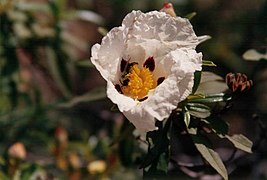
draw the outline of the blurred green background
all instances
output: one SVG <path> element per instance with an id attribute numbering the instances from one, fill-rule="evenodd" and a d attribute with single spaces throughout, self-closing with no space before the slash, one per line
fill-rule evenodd
<path id="1" fill-rule="evenodd" d="M 16 0 L 0 0 L 0 172 L 0 179 L 8 179 L 17 176 L 26 179 L 34 176 L 39 177 L 66 179 L 103 179 L 108 177 L 119 180 L 122 175 L 130 179 L 140 179 L 141 173 L 136 165 L 144 150 L 137 145 L 132 134 L 126 134 L 127 139 L 118 145 L 109 146 L 117 138 L 127 122 L 105 96 L 105 82 L 90 62 L 90 49 L 93 44 L 101 42 L 102 32 L 120 25 L 124 16 L 132 10 L 140 10 L 144 12 L 161 9 L 166 1 L 160 0 Z M 267 9 L 267 0 L 174 0 L 169 2 L 173 3 L 177 15 L 183 17 L 192 12 L 198 13 L 191 21 L 197 35 L 211 35 L 211 39 L 199 45 L 196 51 L 203 52 L 203 59 L 214 61 L 217 67 L 205 68 L 204 71 L 212 71 L 223 78 L 228 72 L 238 72 L 247 74 L 248 78 L 253 80 L 254 84 L 251 90 L 245 96 L 241 97 L 224 118 L 231 124 L 230 133 L 243 133 L 253 140 L 255 147 L 255 152 L 251 155 L 246 156 L 242 154 L 228 168 L 233 171 L 229 178 L 240 178 L 238 173 L 242 172 L 242 178 L 267 178 L 266 169 L 267 165 L 266 146 L 266 134 L 265 130 L 267 113 Z M 15 142 L 20 142 L 25 146 L 27 153 L 26 157 L 20 158 L 10 152 L 10 148 Z M 254 60 L 247 61 L 247 56 L 242 56 L 250 49 L 254 49 L 261 54 L 260 59 L 254 54 L 250 55 Z M 103 159 L 95 170 L 90 169 L 90 165 Z M 15 152 L 24 150 L 19 148 Z"/>

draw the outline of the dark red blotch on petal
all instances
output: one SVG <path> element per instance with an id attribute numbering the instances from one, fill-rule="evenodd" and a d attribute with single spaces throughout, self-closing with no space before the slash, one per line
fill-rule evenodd
<path id="1" fill-rule="evenodd" d="M 120 66 L 120 70 L 122 73 L 125 69 L 127 64 L 127 61 L 123 59 L 122 58 Z"/>
<path id="2" fill-rule="evenodd" d="M 121 91 L 121 87 L 118 83 L 117 85 L 116 83 L 115 88 L 119 93 L 123 94 L 122 89 Z"/>
<path id="3" fill-rule="evenodd" d="M 151 56 L 147 58 L 143 65 L 143 67 L 145 67 L 149 69 L 150 71 L 154 71 L 155 67 L 155 62 L 153 56 Z"/>
<path id="4" fill-rule="evenodd" d="M 158 77 L 157 84 L 158 85 L 160 85 L 165 79 L 165 77 L 160 77 L 159 79 Z"/>
<path id="5" fill-rule="evenodd" d="M 139 102 L 141 102 L 147 99 L 149 97 L 145 97 L 141 99 L 139 99 Z"/>

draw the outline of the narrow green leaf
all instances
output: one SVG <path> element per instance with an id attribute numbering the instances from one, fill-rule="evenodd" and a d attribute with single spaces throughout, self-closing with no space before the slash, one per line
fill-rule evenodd
<path id="1" fill-rule="evenodd" d="M 192 12 L 188 14 L 184 17 L 190 20 L 195 16 L 198 14 L 196 12 Z"/>
<path id="2" fill-rule="evenodd" d="M 205 118 L 209 117 L 211 113 L 211 109 L 207 106 L 203 104 L 197 103 L 188 103 L 187 106 L 190 114 L 193 116 L 201 118 Z"/>
<path id="3" fill-rule="evenodd" d="M 195 143 L 195 145 L 198 150 L 206 161 L 226 180 L 228 180 L 228 174 L 226 169 L 218 153 L 204 145 L 204 144 L 199 143 Z"/>
<path id="4" fill-rule="evenodd" d="M 155 131 L 151 131 L 147 133 L 147 139 L 149 144 L 148 151 L 147 155 L 144 158 L 144 160 L 140 166 L 140 168 L 145 168 L 151 165 L 150 169 L 151 168 L 155 170 L 152 171 L 158 171 L 157 168 L 158 165 L 161 167 L 163 167 L 158 164 L 160 156 L 164 153 L 166 156 L 165 155 L 165 160 L 166 162 L 169 157 L 169 150 L 170 142 L 168 134 L 171 123 L 171 121 L 172 120 L 168 119 L 163 127 L 163 121 L 157 121 L 156 124 L 159 129 Z M 151 142 L 149 141 L 150 139 L 151 141 Z M 149 172 L 150 171 L 146 172 L 149 173 Z"/>
<path id="5" fill-rule="evenodd" d="M 195 71 L 194 76 L 194 83 L 192 91 L 192 95 L 193 94 L 196 92 L 201 81 L 201 75 L 202 75 L 201 71 Z"/>
<path id="6" fill-rule="evenodd" d="M 198 42 L 199 44 L 204 42 L 212 38 L 211 36 L 207 35 L 204 35 L 196 37 L 198 38 Z"/>
<path id="7" fill-rule="evenodd" d="M 73 98 L 69 101 L 58 105 L 58 107 L 63 108 L 70 108 L 80 103 L 84 103 L 98 100 L 106 98 L 106 88 L 104 87 L 100 88 L 98 88 L 94 89 L 87 93 L 83 95 L 79 96 L 77 96 Z"/>
<path id="8" fill-rule="evenodd" d="M 100 27 L 97 29 L 99 33 L 103 36 L 107 36 L 106 35 L 108 32 L 108 30 L 103 27 Z"/>
<path id="9" fill-rule="evenodd" d="M 51 73 L 52 76 L 56 82 L 61 91 L 64 95 L 66 97 L 71 97 L 71 93 L 65 82 L 63 77 L 59 69 L 62 67 L 59 67 L 59 65 L 57 61 L 56 53 L 51 49 L 53 48 L 48 47 L 46 48 L 48 59 L 47 57 L 48 61 L 49 69 Z"/>
<path id="10" fill-rule="evenodd" d="M 87 59 L 88 60 L 84 60 L 78 61 L 77 60 L 76 65 L 82 67 L 89 67 L 87 68 L 95 67 L 91 62 L 91 61 Z"/>
<path id="11" fill-rule="evenodd" d="M 168 165 L 169 161 L 168 162 L 169 155 L 165 153 L 162 153 L 159 157 L 158 163 L 157 166 L 157 170 L 167 173 L 168 169 Z"/>
<path id="12" fill-rule="evenodd" d="M 252 141 L 251 141 L 243 135 L 241 134 L 237 134 L 239 135 L 235 135 L 231 136 L 227 135 L 224 137 L 226 138 L 233 143 L 233 144 L 236 148 L 244 151 L 250 153 L 252 153 L 251 148 L 252 150 L 252 145 L 253 145 Z"/>
<path id="13" fill-rule="evenodd" d="M 190 122 L 190 113 L 186 106 L 183 107 L 183 112 L 184 120 L 188 133 L 192 135 L 196 135 L 197 133 L 197 128 L 191 128 L 193 127 L 189 128 Z"/>
<path id="14" fill-rule="evenodd" d="M 202 60 L 202 65 L 205 66 L 218 66 L 216 64 L 211 61 L 207 60 Z"/>
<path id="15" fill-rule="evenodd" d="M 219 94 L 214 94 L 206 95 L 203 97 L 198 97 L 196 96 L 194 97 L 186 100 L 190 103 L 210 103 L 221 102 L 225 102 L 231 100 L 231 95 L 223 93 L 217 93 Z"/>
<path id="16" fill-rule="evenodd" d="M 185 106 L 183 110 L 184 117 L 184 121 L 187 128 L 189 127 L 190 121 L 190 114 L 186 106 Z"/>

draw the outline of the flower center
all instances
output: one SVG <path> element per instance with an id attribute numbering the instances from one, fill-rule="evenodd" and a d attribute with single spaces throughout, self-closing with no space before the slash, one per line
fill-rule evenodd
<path id="1" fill-rule="evenodd" d="M 127 77 L 129 81 L 127 85 L 128 86 L 122 86 L 121 91 L 122 89 L 123 94 L 124 94 L 134 99 L 136 99 L 140 100 L 146 97 L 151 89 L 154 89 L 156 86 L 152 72 L 147 67 L 143 67 L 143 69 L 139 69 L 138 65 L 136 64 L 132 66 L 129 72 L 126 76 Z"/>

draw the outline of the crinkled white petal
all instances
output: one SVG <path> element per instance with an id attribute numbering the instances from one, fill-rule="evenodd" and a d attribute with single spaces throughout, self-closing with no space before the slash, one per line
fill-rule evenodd
<path id="1" fill-rule="evenodd" d="M 159 120 L 163 120 L 163 119 L 168 117 L 172 111 L 172 110 L 176 108 L 178 103 L 185 99 L 192 91 L 194 80 L 194 72 L 197 70 L 201 70 L 201 63 L 202 53 L 197 53 L 193 50 L 182 49 L 178 49 L 171 52 L 162 60 L 162 63 L 171 66 L 170 69 L 171 73 L 150 95 L 147 100 L 143 102 L 144 109 L 150 113 L 153 116 Z"/>
<path id="2" fill-rule="evenodd" d="M 193 30 L 192 26 L 187 18 L 183 18 L 177 17 L 173 17 L 169 15 L 164 12 L 152 11 L 147 13 L 143 13 L 140 11 L 133 11 L 127 15 L 124 19 L 122 23 L 125 27 L 129 28 L 129 36 L 133 36 L 142 37 L 142 39 L 154 39 L 159 40 L 163 42 L 169 42 L 179 47 L 188 47 L 195 48 L 199 41 Z"/>
<path id="3" fill-rule="evenodd" d="M 110 81 L 107 81 L 107 94 L 108 98 L 110 98 L 113 103 L 118 105 L 118 107 L 121 112 L 128 111 L 136 106 L 138 102 L 136 101 L 131 98 L 119 93 L 115 88 L 114 84 Z"/>
<path id="4" fill-rule="evenodd" d="M 126 47 L 126 35 L 128 31 L 128 30 L 123 27 L 116 27 L 118 28 L 113 28 L 103 39 L 101 43 L 101 45 L 97 44 L 95 44 L 92 48 L 92 55 L 91 60 L 92 62 L 100 72 L 104 79 L 113 81 L 116 79 L 119 67 L 120 62 Z"/>
<path id="5" fill-rule="evenodd" d="M 156 130 L 154 117 L 144 110 L 143 104 L 138 101 L 136 101 L 131 98 L 119 93 L 118 92 L 110 81 L 108 81 L 107 84 L 107 95 L 111 100 L 113 103 L 117 104 L 119 109 L 126 117 L 131 123 L 133 123 L 136 128 L 143 132 L 152 131 L 152 130 Z"/>
<path id="6" fill-rule="evenodd" d="M 130 122 L 134 124 L 134 125 L 138 130 L 142 132 L 146 132 L 150 131 L 157 130 L 157 128 L 155 125 L 155 121 L 154 116 L 153 116 L 148 112 L 143 109 L 145 108 L 142 103 L 139 103 L 138 105 L 128 111 L 123 112 L 123 113 Z"/>

